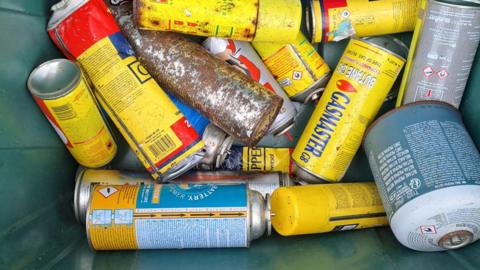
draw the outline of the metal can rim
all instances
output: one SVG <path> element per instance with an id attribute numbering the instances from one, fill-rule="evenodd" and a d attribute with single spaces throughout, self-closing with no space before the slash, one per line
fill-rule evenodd
<path id="1" fill-rule="evenodd" d="M 366 130 L 363 137 L 362 141 L 362 145 L 364 145 L 365 141 L 368 136 L 370 131 L 381 122 L 390 116 L 399 111 L 406 109 L 410 107 L 414 107 L 422 105 L 439 105 L 451 110 L 459 114 L 459 110 L 450 104 L 445 102 L 433 100 L 429 100 L 427 101 L 419 101 L 402 105 L 402 106 L 391 110 L 382 115 L 370 124 Z"/>
<path id="2" fill-rule="evenodd" d="M 313 34 L 316 24 L 315 26 L 314 17 L 313 4 L 314 0 L 310 0 L 308 4 L 306 5 L 305 18 L 305 25 L 307 34 L 310 36 L 310 42 L 314 43 L 313 42 L 314 40 L 314 32 Z"/>
<path id="3" fill-rule="evenodd" d="M 362 38 L 356 37 L 358 36 L 354 36 L 350 38 L 352 39 L 350 40 L 355 40 L 359 41 L 364 42 L 367 44 L 384 51 L 396 57 L 405 62 L 407 61 L 406 58 L 405 58 L 394 52 L 368 40 L 366 40 Z"/>
<path id="4" fill-rule="evenodd" d="M 45 62 L 36 67 L 30 74 L 27 82 L 27 86 L 31 94 L 42 99 L 56 99 L 67 95 L 73 91 L 79 84 L 81 80 L 82 76 L 81 77 L 82 72 L 79 66 L 74 62 L 70 60 L 63 58 L 56 58 L 58 59 L 53 59 Z M 40 92 L 34 87 L 32 82 L 41 70 L 49 65 L 56 64 L 54 63 L 59 63 L 68 65 L 72 65 L 75 69 L 77 71 L 75 75 L 69 83 L 60 89 L 55 91 L 44 93 Z"/>
<path id="5" fill-rule="evenodd" d="M 47 25 L 47 31 L 51 30 L 55 28 L 65 19 L 71 15 L 77 10 L 84 5 L 90 1 L 88 0 L 82 0 L 66 1 L 66 6 L 60 8 L 60 10 L 66 10 L 63 14 L 58 11 L 59 9 L 55 9 L 53 8 L 57 5 L 62 2 L 64 2 L 64 0 L 62 0 L 62 1 L 51 7 L 54 12 Z M 57 12 L 58 16 L 56 19 L 55 14 Z"/>
<path id="6" fill-rule="evenodd" d="M 376 44 L 380 47 L 384 48 L 385 50 L 390 51 L 395 54 L 405 59 L 407 59 L 410 49 L 404 42 L 392 35 L 384 35 L 380 36 L 373 36 L 363 37 L 360 39 L 370 41 L 375 44 L 377 43 L 374 42 L 370 40 L 373 39 L 388 38 L 390 39 L 402 49 L 404 50 L 405 56 L 400 55 L 400 53 L 394 52 L 390 50 L 383 47 L 383 46 Z"/>
<path id="7" fill-rule="evenodd" d="M 457 8 L 468 9 L 479 9 L 480 11 L 480 3 L 478 3 L 471 1 L 465 1 L 459 0 L 458 3 L 455 4 L 451 2 L 448 0 L 428 0 L 428 2 L 431 2 L 439 4 L 445 6 Z"/>
<path id="8" fill-rule="evenodd" d="M 314 182 L 304 179 L 296 179 L 293 181 L 298 182 L 304 182 L 310 184 L 318 184 L 333 183 L 337 183 L 342 181 L 340 180 L 338 181 L 328 180 L 324 177 L 317 174 L 308 169 L 304 168 L 304 167 L 299 165 L 297 161 L 293 160 L 294 164 L 295 167 L 317 178 L 319 180 L 315 182 Z M 298 177 L 297 173 L 296 176 Z"/>
<path id="9" fill-rule="evenodd" d="M 85 167 L 81 166 L 80 165 L 77 169 L 75 176 L 74 200 L 74 211 L 77 221 L 81 222 L 85 222 L 86 217 L 82 218 L 81 219 L 81 215 L 80 198 L 81 194 L 80 193 L 81 187 L 86 169 Z"/>

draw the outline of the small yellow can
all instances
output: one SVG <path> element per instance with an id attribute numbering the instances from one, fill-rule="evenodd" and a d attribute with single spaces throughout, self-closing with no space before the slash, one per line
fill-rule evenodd
<path id="1" fill-rule="evenodd" d="M 317 99 L 320 93 L 327 82 L 329 77 L 330 69 L 324 60 L 313 46 L 301 32 L 299 32 L 294 42 L 288 44 L 284 44 L 261 42 L 253 42 L 252 44 L 268 68 L 292 100 L 302 102 L 306 102 Z"/>
<path id="2" fill-rule="evenodd" d="M 287 43 L 293 41 L 300 29 L 302 14 L 301 1 L 297 0 L 225 0 L 221 1 L 215 0 L 134 0 L 134 15 L 139 28 L 143 29 L 178 32 L 191 35 L 220 37 L 246 41 L 282 42 Z"/>
<path id="3" fill-rule="evenodd" d="M 311 0 L 307 8 L 307 28 L 310 33 L 312 38 L 312 42 L 317 43 L 324 41 L 338 41 L 354 35 L 362 37 L 390 34 L 404 32 L 413 31 L 416 21 L 420 0 L 384 0 L 380 1 L 362 0 Z"/>
<path id="4" fill-rule="evenodd" d="M 404 65 L 406 60 L 397 54 L 386 49 L 370 41 L 354 38 L 349 43 L 326 88 L 292 154 L 295 174 L 305 181 L 314 183 L 322 180 L 336 182 L 342 179 L 361 143 L 365 131 L 368 125 L 377 113 Z"/>
<path id="5" fill-rule="evenodd" d="M 27 83 L 29 90 L 42 111 L 76 161 L 83 166 L 93 168 L 104 166 L 114 158 L 117 150 L 117 146 L 107 125 L 102 116 L 86 80 L 83 76 L 82 72 L 78 65 L 71 61 L 66 59 L 54 59 L 42 64 L 32 71 Z"/>
<path id="6" fill-rule="evenodd" d="M 300 186 L 282 187 L 274 191 L 270 199 L 272 216 L 271 220 L 273 228 L 281 235 L 286 236 L 329 232 L 368 228 L 388 225 L 388 220 L 377 189 L 374 183 L 342 183 L 340 184 L 329 184 Z"/>

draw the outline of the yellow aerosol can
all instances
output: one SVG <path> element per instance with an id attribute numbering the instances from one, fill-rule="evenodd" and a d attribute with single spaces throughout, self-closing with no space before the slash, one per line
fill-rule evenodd
<path id="1" fill-rule="evenodd" d="M 78 163 L 86 167 L 95 168 L 103 166 L 110 162 L 114 157 L 117 150 L 117 146 L 105 121 L 102 116 L 87 82 L 84 77 L 80 68 L 76 63 L 66 59 L 54 59 L 42 64 L 32 71 L 28 80 L 28 87 L 36 102 L 67 148 Z"/>
<path id="2" fill-rule="evenodd" d="M 286 236 L 329 232 L 368 228 L 388 225 L 388 221 L 377 189 L 374 183 L 341 183 L 339 184 L 329 184 L 283 187 L 279 188 L 273 193 L 270 201 L 272 217 L 271 219 L 273 228 L 281 235 Z"/>
<path id="3" fill-rule="evenodd" d="M 336 182 L 341 180 L 360 146 L 364 133 L 369 123 L 374 118 L 404 65 L 405 59 L 397 54 L 386 49 L 370 41 L 355 38 L 350 41 L 343 55 L 293 152 L 292 157 L 295 164 L 294 169 L 295 174 L 305 181 L 314 183 L 322 180 Z"/>
<path id="4" fill-rule="evenodd" d="M 330 68 L 312 45 L 300 31 L 293 43 L 283 44 L 267 42 L 253 42 L 252 44 L 264 62 L 268 69 L 269 69 L 290 98 L 295 101 L 306 102 L 317 99 L 329 79 Z"/>
<path id="5" fill-rule="evenodd" d="M 324 41 L 338 41 L 354 35 L 362 37 L 369 36 L 373 36 L 389 34 L 412 31 L 414 30 L 420 0 L 384 0 L 380 1 L 362 0 L 311 0 L 307 8 L 307 28 L 311 35 L 312 42 L 317 43 Z"/>
<path id="6" fill-rule="evenodd" d="M 302 13 L 300 0 L 230 0 L 226 1 L 208 0 L 134 0 L 134 15 L 139 28 L 152 30 L 169 31 L 201 36 L 212 36 L 230 38 L 234 40 L 274 42 L 285 43 L 292 42 L 300 30 Z"/>

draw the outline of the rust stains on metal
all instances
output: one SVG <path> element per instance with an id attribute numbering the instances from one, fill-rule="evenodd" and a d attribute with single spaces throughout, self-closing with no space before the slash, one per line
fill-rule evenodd
<path id="1" fill-rule="evenodd" d="M 283 99 L 274 94 L 233 67 L 221 60 L 211 56 L 201 45 L 190 41 L 181 35 L 169 32 L 147 31 L 139 30 L 134 26 L 131 12 L 128 8 L 111 6 L 112 12 L 119 23 L 120 27 L 135 51 L 140 61 L 160 85 L 164 87 L 182 101 L 198 110 L 223 130 L 247 145 L 254 146 L 267 132 L 282 107 Z"/>

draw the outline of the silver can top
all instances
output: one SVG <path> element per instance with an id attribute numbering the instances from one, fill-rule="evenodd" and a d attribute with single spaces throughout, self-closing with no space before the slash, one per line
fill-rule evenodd
<path id="1" fill-rule="evenodd" d="M 460 231 L 456 231 L 448 233 L 439 239 L 441 240 L 438 241 L 438 245 L 443 248 L 448 249 L 457 249 L 465 246 L 469 244 L 473 241 L 473 235 L 474 234 L 469 231 L 463 230 L 458 230 Z"/>
<path id="2" fill-rule="evenodd" d="M 29 90 L 33 95 L 43 99 L 55 99 L 68 94 L 77 86 L 81 78 L 81 70 L 77 64 L 67 59 L 55 59 L 43 63 L 32 71 L 28 79 L 27 84 Z"/>
<path id="3" fill-rule="evenodd" d="M 85 223 L 87 210 L 88 205 L 90 196 L 90 183 L 84 184 L 83 178 L 86 169 L 80 165 L 77 170 L 75 178 L 74 201 L 74 211 L 77 221 L 83 224 Z"/>
<path id="4" fill-rule="evenodd" d="M 250 208 L 249 215 L 251 232 L 250 235 L 250 240 L 258 239 L 265 234 L 266 230 L 269 236 L 271 232 L 271 222 L 269 205 L 268 200 L 269 202 L 268 195 L 266 200 L 259 192 L 250 190 L 248 192 Z"/>

